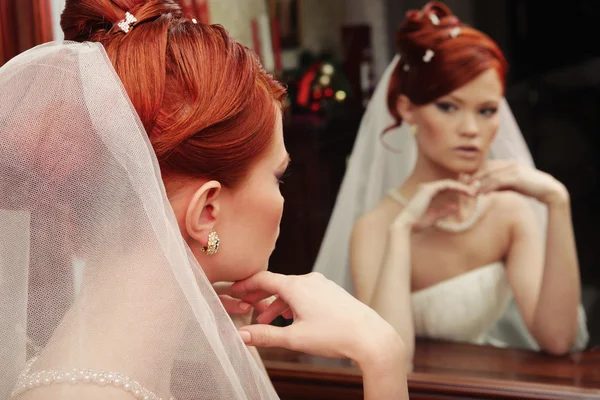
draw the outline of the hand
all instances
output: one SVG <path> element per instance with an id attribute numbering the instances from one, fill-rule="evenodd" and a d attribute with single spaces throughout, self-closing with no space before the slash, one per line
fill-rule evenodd
<path id="1" fill-rule="evenodd" d="M 393 230 L 400 227 L 409 227 L 413 229 L 424 229 L 430 227 L 438 220 L 454 214 L 458 211 L 459 199 L 460 195 L 471 197 L 475 196 L 477 188 L 455 180 L 448 179 L 424 184 L 420 185 L 419 189 L 409 202 L 395 219 L 391 226 Z"/>
<path id="2" fill-rule="evenodd" d="M 483 194 L 494 191 L 505 190 L 511 190 L 530 197 L 534 198 L 543 203 L 548 204 L 568 201 L 569 194 L 564 185 L 550 175 L 527 165 L 513 161 L 505 160 L 488 161 L 477 173 L 470 177 L 469 182 L 472 183 L 479 181 L 479 192 Z"/>
<path id="3" fill-rule="evenodd" d="M 357 300 L 340 287 L 316 272 L 300 276 L 286 276 L 265 271 L 232 285 L 231 294 L 235 297 L 255 306 L 275 295 L 275 300 L 265 307 L 260 306 L 260 314 L 257 319 L 260 324 L 241 327 L 240 333 L 245 343 L 251 346 L 274 347 L 281 347 L 296 351 L 332 358 L 350 358 L 360 363 L 396 349 L 401 352 L 403 348 L 401 341 L 394 329 L 373 310 Z M 289 327 L 276 327 L 268 324 L 279 315 L 286 312 L 290 313 L 294 321 Z"/>
<path id="4" fill-rule="evenodd" d="M 276 300 L 276 296 L 271 296 L 253 305 L 249 303 L 234 297 L 233 298 L 231 288 L 234 282 L 218 282 L 213 284 L 213 287 L 218 295 L 227 313 L 231 315 L 245 315 L 250 313 L 254 310 L 258 311 L 258 313 L 262 313 Z M 290 319 L 293 317 L 290 309 L 288 308 L 280 314 L 285 318 Z"/>

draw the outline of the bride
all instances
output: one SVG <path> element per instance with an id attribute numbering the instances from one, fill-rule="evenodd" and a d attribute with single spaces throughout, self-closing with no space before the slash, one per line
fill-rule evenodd
<path id="1" fill-rule="evenodd" d="M 278 183 L 290 159 L 284 146 L 280 106 L 286 90 L 262 69 L 253 53 L 233 40 L 222 27 L 204 25 L 184 16 L 173 0 L 67 0 L 61 23 L 68 42 L 44 44 L 14 58 L 0 69 L 0 360 L 0 398 L 37 399 L 275 399 L 277 394 L 246 346 L 276 346 L 328 357 L 347 357 L 355 360 L 363 372 L 365 399 L 407 399 L 403 344 L 394 329 L 375 312 L 320 275 L 286 276 L 266 272 L 267 262 L 276 242 L 283 205 Z M 227 314 L 243 314 L 255 308 L 260 323 L 236 328 Z M 279 314 L 295 317 L 293 325 L 283 328 L 267 325 Z M 213 286 L 225 287 L 218 296 Z"/>
<path id="2" fill-rule="evenodd" d="M 377 311 L 397 329 L 407 346 L 410 359 L 415 336 L 493 345 L 538 348 L 557 355 L 582 346 L 588 341 L 584 314 L 580 304 L 579 271 L 571 223 L 569 196 L 564 186 L 552 177 L 527 165 L 533 164 L 526 146 L 503 98 L 506 63 L 497 45 L 481 32 L 464 25 L 442 3 L 430 2 L 423 9 L 409 12 L 399 28 L 396 39 L 400 55 L 387 70 L 364 117 L 344 181 L 314 270 L 353 290 L 356 296 Z M 345 241 L 348 253 L 341 253 Z M 517 307 L 510 308 L 512 297 Z"/>

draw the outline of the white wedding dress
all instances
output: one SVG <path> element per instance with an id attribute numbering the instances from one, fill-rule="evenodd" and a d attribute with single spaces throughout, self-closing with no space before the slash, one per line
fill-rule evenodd
<path id="1" fill-rule="evenodd" d="M 494 324 L 505 312 L 511 298 L 511 289 L 506 276 L 503 262 L 496 262 L 470 271 L 426 288 L 412 293 L 411 298 L 414 328 L 416 337 L 424 337 L 448 341 L 478 344 L 485 344 L 489 342 L 487 333 Z"/>
<path id="2" fill-rule="evenodd" d="M 415 292 L 411 293 L 412 312 L 415 336 L 418 337 L 473 344 L 526 349 L 540 351 L 539 346 L 528 331 L 514 300 L 503 262 L 496 262 L 475 269 Z M 586 327 L 586 313 L 581 305 L 578 310 L 579 331 L 572 349 L 581 350 L 586 347 L 589 337 Z"/>
<path id="3" fill-rule="evenodd" d="M 349 255 L 350 237 L 355 222 L 363 215 L 371 210 L 394 188 L 400 187 L 414 168 L 417 152 L 416 143 L 406 123 L 390 131 L 383 138 L 381 133 L 395 122 L 387 108 L 387 90 L 394 69 L 399 60 L 397 55 L 384 73 L 364 114 L 348 165 L 313 271 L 320 272 L 353 294 L 354 288 L 350 271 Z M 522 318 L 505 276 L 505 269 L 501 263 L 482 267 L 414 294 L 412 301 L 416 335 L 465 342 L 487 344 L 495 346 L 539 350 L 539 346 L 529 332 Z M 499 111 L 501 122 L 499 130 L 488 154 L 488 159 L 509 159 L 533 166 L 533 159 L 507 102 L 503 99 Z M 581 304 L 579 310 L 579 331 L 573 349 L 580 350 L 586 347 L 589 337 L 585 312 Z M 546 232 L 547 211 L 544 205 L 532 199 L 531 204 L 538 218 L 541 232 Z"/>

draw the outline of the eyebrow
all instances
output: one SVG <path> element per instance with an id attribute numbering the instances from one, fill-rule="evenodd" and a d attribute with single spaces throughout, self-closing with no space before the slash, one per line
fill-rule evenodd
<path id="1" fill-rule="evenodd" d="M 494 100 L 488 100 L 484 101 L 479 104 L 480 106 L 489 105 L 498 105 L 498 101 Z M 447 96 L 451 98 L 455 101 L 461 104 L 465 104 L 465 101 L 463 100 L 459 97 L 455 95 L 451 95 L 451 94 Z"/>
<path id="2" fill-rule="evenodd" d="M 455 101 L 462 104 L 466 103 L 462 100 L 462 99 L 457 96 L 453 95 L 452 96 L 451 94 L 447 96 L 449 97 Z"/>

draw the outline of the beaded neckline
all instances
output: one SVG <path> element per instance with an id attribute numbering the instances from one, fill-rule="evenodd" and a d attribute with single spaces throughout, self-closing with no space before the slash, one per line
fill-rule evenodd
<path id="1" fill-rule="evenodd" d="M 89 369 L 74 368 L 69 371 L 55 370 L 46 370 L 30 373 L 33 364 L 37 361 L 37 357 L 33 357 L 28 362 L 24 370 L 20 376 L 11 397 L 16 397 L 27 391 L 38 387 L 47 386 L 55 384 L 68 384 L 72 385 L 83 384 L 90 384 L 100 386 L 110 386 L 118 388 L 129 393 L 137 399 L 144 400 L 163 400 L 151 391 L 145 388 L 138 382 L 125 375 L 116 372 L 96 371 Z M 169 400 L 175 400 L 172 396 Z"/>

